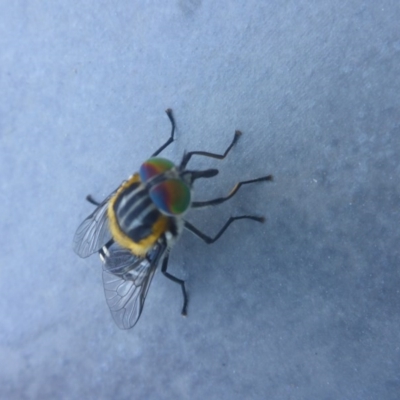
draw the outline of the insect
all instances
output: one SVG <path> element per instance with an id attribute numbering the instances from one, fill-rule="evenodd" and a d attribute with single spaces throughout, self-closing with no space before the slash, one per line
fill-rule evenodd
<path id="1" fill-rule="evenodd" d="M 74 251 L 83 259 L 97 252 L 103 264 L 103 284 L 107 303 L 116 324 L 122 329 L 132 328 L 137 322 L 141 314 L 151 281 L 157 268 L 161 264 L 161 272 L 170 280 L 180 285 L 183 296 L 182 316 L 187 314 L 188 297 L 184 281 L 171 274 L 167 270 L 170 250 L 185 228 L 208 244 L 215 243 L 221 236 L 232 222 L 242 219 L 247 219 L 262 223 L 265 218 L 252 215 L 242 215 L 230 218 L 215 236 L 211 237 L 205 234 L 184 218 L 188 210 L 221 204 L 234 196 L 242 185 L 272 180 L 272 174 L 255 179 L 238 182 L 227 196 L 205 201 L 193 201 L 193 183 L 200 178 L 211 178 L 218 174 L 218 169 L 196 170 L 189 170 L 185 168 L 194 155 L 224 160 L 241 135 L 241 131 L 236 131 L 233 140 L 222 155 L 203 151 L 193 151 L 185 153 L 179 165 L 174 165 L 171 161 L 157 156 L 174 141 L 175 121 L 171 109 L 167 109 L 166 113 L 172 126 L 170 137 L 150 158 L 141 165 L 139 170 L 125 181 L 101 203 L 96 202 L 89 194 L 86 199 L 97 207 L 94 212 L 81 223 L 74 236 L 73 245 Z"/>

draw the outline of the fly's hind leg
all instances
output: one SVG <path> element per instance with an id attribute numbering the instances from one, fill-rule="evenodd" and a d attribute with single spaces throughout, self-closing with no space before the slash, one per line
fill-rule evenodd
<path id="1" fill-rule="evenodd" d="M 188 298 L 185 286 L 185 281 L 178 278 L 171 274 L 167 272 L 169 257 L 167 254 L 162 263 L 162 267 L 161 270 L 165 277 L 166 277 L 172 281 L 180 285 L 182 290 L 183 298 L 184 301 L 183 306 L 181 313 L 184 316 L 188 315 L 187 314 L 187 310 Z"/>
<path id="2" fill-rule="evenodd" d="M 92 204 L 96 206 L 98 206 L 102 203 L 100 203 L 93 199 L 94 198 L 90 195 L 87 195 L 86 198 L 87 201 Z"/>

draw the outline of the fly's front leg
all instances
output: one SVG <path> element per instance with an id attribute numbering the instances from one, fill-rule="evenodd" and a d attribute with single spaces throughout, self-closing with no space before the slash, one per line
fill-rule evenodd
<path id="1" fill-rule="evenodd" d="M 217 159 L 221 160 L 225 158 L 228 154 L 234 145 L 238 140 L 242 133 L 239 130 L 235 131 L 234 137 L 231 143 L 223 154 L 218 154 L 202 151 L 195 151 L 189 152 L 185 154 L 179 168 L 181 171 L 184 170 L 189 161 L 193 155 L 199 155 Z"/>
<path id="2" fill-rule="evenodd" d="M 165 111 L 171 123 L 172 129 L 171 127 L 171 132 L 170 137 L 157 151 L 153 153 L 151 157 L 155 157 L 156 156 L 160 153 L 174 141 L 175 123 L 175 121 L 171 109 L 168 109 Z"/>
<path id="3" fill-rule="evenodd" d="M 191 207 L 194 208 L 198 208 L 220 204 L 228 200 L 234 196 L 242 185 L 244 185 L 254 183 L 267 181 L 271 181 L 273 180 L 273 176 L 272 175 L 268 175 L 263 177 L 251 180 L 238 182 L 233 188 L 229 194 L 225 197 L 218 198 L 207 201 L 196 201 L 192 203 Z"/>

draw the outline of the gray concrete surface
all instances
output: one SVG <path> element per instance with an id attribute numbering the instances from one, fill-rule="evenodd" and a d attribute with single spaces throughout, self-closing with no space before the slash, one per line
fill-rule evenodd
<path id="1" fill-rule="evenodd" d="M 399 1 L 275 1 L 218 2 L 194 0 L 160 1 L 2 1 L 0 20 L 0 238 L 0 399 L 302 399 L 395 400 L 400 398 L 399 154 L 400 150 L 400 5 Z M 209 234 L 215 233 L 229 216 L 250 212 L 267 216 L 265 225 L 242 221 L 231 227 L 220 241 L 209 247 L 187 232 L 171 254 L 170 271 L 186 280 L 190 294 L 189 317 L 180 317 L 181 295 L 179 288 L 158 273 L 153 281 L 141 319 L 132 331 L 120 331 L 113 322 L 104 299 L 99 258 L 79 259 L 70 248 L 74 231 L 93 207 L 83 200 L 88 193 L 100 199 L 105 197 L 168 137 L 169 125 L 163 109 L 172 107 L 177 121 L 177 140 L 163 155 L 178 162 L 186 149 L 222 151 L 239 128 L 244 135 L 225 161 L 194 159 L 192 167 L 220 168 L 218 178 L 196 185 L 198 200 L 226 194 L 236 181 L 273 173 L 275 183 L 248 187 L 223 206 L 190 213 L 188 219 Z"/>

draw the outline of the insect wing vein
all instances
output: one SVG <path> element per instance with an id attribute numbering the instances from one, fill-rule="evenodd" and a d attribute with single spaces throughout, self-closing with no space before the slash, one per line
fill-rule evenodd
<path id="1" fill-rule="evenodd" d="M 110 254 L 105 260 L 103 268 L 103 282 L 106 300 L 114 320 L 120 329 L 129 329 L 133 327 L 140 317 L 150 284 L 159 263 L 165 254 L 166 246 L 158 243 L 153 248 L 148 254 L 147 258 L 140 258 L 134 255 L 128 250 L 121 248 L 114 244 L 109 250 Z"/>
<path id="2" fill-rule="evenodd" d="M 104 200 L 89 217 L 84 220 L 78 228 L 74 236 L 73 245 L 73 249 L 80 257 L 85 258 L 98 251 L 111 239 L 111 235 L 109 229 L 107 214 L 107 211 L 109 200 L 115 192 L 114 192 Z"/>

